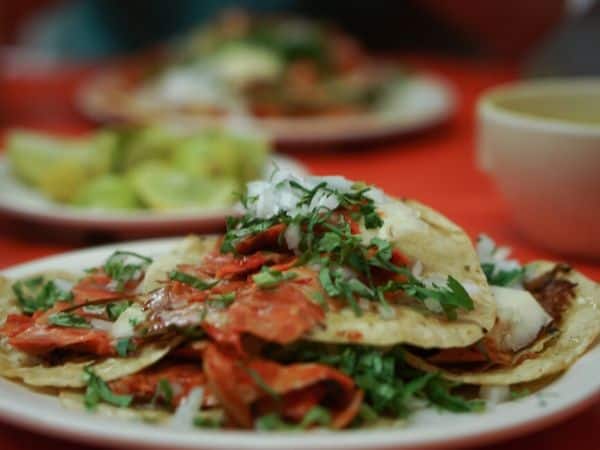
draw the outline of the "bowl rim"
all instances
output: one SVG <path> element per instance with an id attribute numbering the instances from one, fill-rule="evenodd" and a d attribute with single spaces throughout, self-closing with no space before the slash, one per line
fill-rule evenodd
<path id="1" fill-rule="evenodd" d="M 499 98 L 513 98 L 524 95 L 534 95 L 542 96 L 549 90 L 567 92 L 579 92 L 583 90 L 595 89 L 600 93 L 600 77 L 574 77 L 570 78 L 548 78 L 516 81 L 502 84 L 487 90 L 481 95 L 477 103 L 477 115 L 480 120 L 493 120 L 505 125 L 523 129 L 529 129 L 548 133 L 577 135 L 589 137 L 600 137 L 600 125 L 580 123 L 554 118 L 542 117 L 532 114 L 517 112 L 493 102 Z"/>

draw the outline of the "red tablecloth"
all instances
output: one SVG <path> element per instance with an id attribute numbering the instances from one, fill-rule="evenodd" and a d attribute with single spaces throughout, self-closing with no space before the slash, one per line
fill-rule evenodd
<path id="1" fill-rule="evenodd" d="M 490 180 L 476 169 L 474 159 L 475 137 L 474 103 L 484 88 L 516 78 L 516 69 L 512 66 L 501 66 L 488 63 L 470 63 L 463 61 L 412 57 L 408 60 L 416 66 L 444 76 L 454 83 L 458 92 L 459 106 L 455 119 L 435 129 L 384 143 L 357 146 L 350 149 L 306 151 L 293 153 L 316 174 L 338 174 L 376 184 L 392 194 L 417 198 L 439 210 L 461 225 L 473 236 L 484 231 L 499 242 L 513 247 L 515 256 L 525 260 L 536 258 L 562 259 L 561 257 L 536 247 L 523 239 L 513 227 L 508 210 Z M 0 218 L 0 268 L 50 254 L 57 253 L 90 244 L 80 241 L 73 243 L 71 237 L 55 231 L 49 236 L 40 228 Z M 575 448 L 579 450 L 595 450 L 599 447 L 595 428 L 600 425 L 600 403 L 568 421 L 539 433 L 488 448 L 524 450 Z M 29 449 L 74 449 L 82 446 L 44 437 L 14 428 L 0 425 L 0 448 L 6 450 Z M 62 121 L 58 118 L 42 128 L 68 132 L 84 130 L 90 126 L 83 121 L 70 118 Z M 594 279 L 600 279 L 600 264 L 587 261 L 569 260 L 575 267 Z M 21 120 L 20 125 L 40 125 L 39 119 L 29 121 Z M 28 95 L 13 88 L 12 95 Z M 63 87 L 71 89 L 70 80 Z"/>

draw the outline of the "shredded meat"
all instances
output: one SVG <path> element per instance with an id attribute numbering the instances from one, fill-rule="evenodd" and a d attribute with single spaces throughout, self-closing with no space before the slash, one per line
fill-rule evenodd
<path id="1" fill-rule="evenodd" d="M 165 399 L 156 395 L 159 388 L 159 383 L 164 380 L 168 382 L 173 394 L 169 406 L 176 407 L 189 393 L 193 388 L 200 387 L 206 388 L 203 400 L 203 405 L 208 407 L 217 405 L 216 399 L 206 386 L 206 378 L 200 364 L 180 363 L 175 364 L 167 361 L 135 373 L 113 381 L 108 384 L 114 393 L 133 395 L 136 401 L 149 402 L 155 399 L 165 404 Z"/>
<path id="2" fill-rule="evenodd" d="M 569 306 L 575 295 L 575 290 L 576 284 L 568 280 L 560 277 L 564 274 L 568 274 L 571 270 L 571 267 L 565 264 L 557 264 L 553 269 L 531 280 L 524 283 L 526 289 L 535 297 L 538 302 L 550 316 L 554 319 L 555 323 L 559 323 L 563 314 Z"/>
<path id="3" fill-rule="evenodd" d="M 332 426 L 336 428 L 344 428 L 357 415 L 362 398 L 362 393 L 355 385 L 352 379 L 335 369 L 324 365 L 310 363 L 285 365 L 258 358 L 243 361 L 214 344 L 207 346 L 204 357 L 204 367 L 208 385 L 213 391 L 232 422 L 240 427 L 250 428 L 255 417 L 271 412 L 278 412 L 286 419 L 298 421 L 311 408 L 318 404 L 325 406 L 332 412 L 333 419 Z"/>
<path id="4" fill-rule="evenodd" d="M 457 364 L 475 366 L 472 370 L 484 370 L 494 365 L 507 366 L 515 365 L 526 359 L 536 358 L 537 354 L 528 352 L 518 354 L 498 348 L 493 339 L 486 337 L 479 342 L 467 348 L 456 348 L 444 349 L 427 358 L 431 363 L 443 365 L 449 364 L 453 366 Z M 552 269 L 535 278 L 524 283 L 525 288 L 535 297 L 538 302 L 553 319 L 555 324 L 559 323 L 575 295 L 576 284 L 560 276 L 570 273 L 571 267 L 565 264 L 558 264 Z M 537 338 L 544 336 L 547 331 L 543 330 Z"/>

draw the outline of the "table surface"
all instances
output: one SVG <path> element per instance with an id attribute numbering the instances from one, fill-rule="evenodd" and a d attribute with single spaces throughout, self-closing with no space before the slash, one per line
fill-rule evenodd
<path id="1" fill-rule="evenodd" d="M 325 149 L 296 151 L 291 154 L 304 163 L 314 174 L 338 174 L 378 185 L 391 194 L 416 198 L 440 211 L 459 224 L 472 236 L 484 231 L 498 242 L 512 247 L 514 256 L 524 261 L 540 258 L 562 260 L 560 256 L 536 247 L 525 240 L 513 226 L 510 213 L 489 178 L 477 169 L 475 159 L 476 122 L 474 112 L 474 105 L 479 94 L 488 87 L 515 79 L 518 73 L 514 65 L 423 57 L 407 56 L 406 60 L 414 66 L 445 77 L 456 86 L 459 101 L 457 113 L 450 121 L 433 129 L 390 141 L 353 146 L 349 149 Z M 98 243 L 98 238 L 83 237 L 17 221 L 0 216 L 0 269 L 36 258 Z M 597 404 L 567 421 L 538 433 L 485 448 L 490 450 L 509 449 L 513 450 L 562 449 L 570 446 L 579 450 L 596 450 L 598 446 L 595 430 L 600 424 L 600 403 Z M 38 435 L 9 426 L 0 425 L 0 448 L 5 450 L 38 449 L 84 449 L 88 447 Z M 32 127 L 52 131 L 73 133 L 89 130 L 91 125 L 81 118 L 66 113 L 65 118 L 56 117 L 46 120 L 21 118 L 12 122 L 11 126 Z M 600 280 L 600 263 L 569 259 L 574 267 L 594 279 Z M 79 75 L 70 74 L 51 82 L 52 88 L 70 94 Z M 17 83 L 4 84 L 4 91 L 14 97 L 20 95 L 27 96 L 27 88 Z"/>

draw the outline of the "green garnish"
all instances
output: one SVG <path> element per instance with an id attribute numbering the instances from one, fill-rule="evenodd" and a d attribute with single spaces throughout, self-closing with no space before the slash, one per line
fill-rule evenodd
<path id="1" fill-rule="evenodd" d="M 276 224 L 284 224 L 288 227 L 295 227 L 301 235 L 298 247 L 299 261 L 320 265 L 319 279 L 323 288 L 329 296 L 345 300 L 357 316 L 362 313 L 358 300 L 363 299 L 379 303 L 384 310 L 389 308 L 385 295 L 395 292 L 402 292 L 422 301 L 430 297 L 439 302 L 443 313 L 450 319 L 456 319 L 456 309 L 472 310 L 474 306 L 472 299 L 456 279 L 449 276 L 445 286 L 427 286 L 413 275 L 408 268 L 394 264 L 392 245 L 389 241 L 376 237 L 366 244 L 362 235 L 354 234 L 351 220 L 369 229 L 380 228 L 383 223 L 376 210 L 375 201 L 366 195 L 370 187 L 357 183 L 350 192 L 341 192 L 331 187 L 324 181 L 310 189 L 293 180 L 288 180 L 289 187 L 301 194 L 295 210 L 302 212 L 290 217 L 285 210 L 270 218 L 258 218 L 248 214 L 240 218 L 229 220 L 225 237 L 221 248 L 221 252 L 235 252 L 236 244 L 245 238 L 261 232 Z M 252 277 L 258 286 L 265 288 L 274 287 L 285 279 L 286 274 L 264 268 L 261 272 Z M 405 281 L 376 284 L 374 272 L 382 269 L 391 272 Z M 325 207 L 309 209 L 316 197 L 336 197 L 338 205 L 334 211 Z M 245 197 L 241 202 L 247 206 L 256 199 Z"/>
<path id="2" fill-rule="evenodd" d="M 468 400 L 460 396 L 451 394 L 451 389 L 457 385 L 451 382 L 438 377 L 435 377 L 426 387 L 426 391 L 429 399 L 432 403 L 440 408 L 454 412 L 482 412 L 485 408 L 485 401 L 477 399 Z"/>
<path id="3" fill-rule="evenodd" d="M 101 401 L 105 402 L 118 407 L 126 407 L 130 405 L 134 397 L 130 395 L 122 395 L 114 394 L 106 382 L 96 375 L 91 366 L 86 366 L 84 369 L 83 379 L 87 386 L 84 397 L 84 403 L 87 409 L 94 410 Z"/>
<path id="4" fill-rule="evenodd" d="M 219 281 L 217 280 L 209 282 L 203 280 L 199 278 L 185 273 L 177 270 L 174 270 L 169 273 L 169 279 L 172 280 L 181 282 L 199 290 L 204 290 L 209 289 L 215 286 Z"/>
<path id="5" fill-rule="evenodd" d="M 284 281 L 291 280 L 297 277 L 297 274 L 294 272 L 282 272 L 274 270 L 269 269 L 267 266 L 263 266 L 261 270 L 258 274 L 253 275 L 252 278 L 256 285 L 263 289 L 270 289 L 274 288 Z"/>
<path id="6" fill-rule="evenodd" d="M 316 405 L 309 410 L 298 424 L 294 424 L 283 420 L 279 414 L 275 413 L 264 415 L 256 419 L 255 424 L 255 428 L 260 431 L 294 431 L 303 430 L 316 425 L 324 427 L 329 426 L 331 422 L 331 415 L 329 411 L 322 406 Z"/>
<path id="7" fill-rule="evenodd" d="M 117 343 L 115 347 L 119 356 L 124 357 L 125 357 L 132 352 L 135 351 L 136 347 L 132 339 L 130 338 L 122 338 L 117 341 Z"/>
<path id="8" fill-rule="evenodd" d="M 12 285 L 12 289 L 16 297 L 22 311 L 26 314 L 30 315 L 40 310 L 47 310 L 51 308 L 59 301 L 69 301 L 73 299 L 73 293 L 61 290 L 53 280 L 44 282 L 44 277 L 40 276 L 16 282 Z"/>
<path id="9" fill-rule="evenodd" d="M 364 391 L 364 400 L 358 420 L 373 421 L 379 416 L 406 417 L 411 413 L 414 407 L 413 399 L 421 399 L 444 409 L 456 412 L 480 411 L 485 404 L 480 400 L 469 400 L 452 392 L 458 385 L 446 381 L 437 373 L 427 373 L 411 367 L 404 360 L 402 347 L 395 347 L 387 351 L 364 346 L 336 346 L 325 349 L 321 346 L 303 343 L 294 349 L 286 350 L 291 353 L 280 355 L 277 359 L 285 363 L 292 361 L 314 362 L 328 365 L 337 368 L 352 378 L 358 387 Z"/>
<path id="10" fill-rule="evenodd" d="M 106 261 L 103 267 L 104 272 L 113 280 L 116 282 L 116 291 L 123 291 L 127 282 L 140 278 L 143 272 L 149 264 L 151 264 L 153 260 L 151 258 L 129 251 L 115 251 Z M 129 258 L 140 261 L 137 263 L 126 263 Z"/>
<path id="11" fill-rule="evenodd" d="M 489 284 L 497 286 L 509 286 L 521 282 L 525 276 L 525 270 L 523 267 L 510 270 L 498 270 L 495 264 L 491 263 L 482 263 L 481 266 Z"/>
<path id="12" fill-rule="evenodd" d="M 123 301 L 125 302 L 120 302 L 110 303 L 106 305 L 106 313 L 108 317 L 111 321 L 116 321 L 123 312 L 130 306 L 131 306 L 132 302 L 128 301 Z"/>
<path id="13" fill-rule="evenodd" d="M 51 324 L 57 326 L 75 328 L 91 328 L 91 324 L 84 318 L 71 313 L 63 312 L 59 312 L 49 316 L 48 321 Z"/>
<path id="14" fill-rule="evenodd" d="M 208 302 L 211 307 L 215 307 L 221 309 L 226 308 L 234 302 L 236 296 L 234 292 L 229 292 L 231 293 L 223 294 L 213 295 L 209 297 Z"/>
<path id="15" fill-rule="evenodd" d="M 510 392 L 510 400 L 512 401 L 520 399 L 527 396 L 531 395 L 531 391 L 529 389 L 525 388 L 526 389 L 519 390 L 515 390 L 511 389 Z"/>
<path id="16" fill-rule="evenodd" d="M 168 379 L 160 379 L 157 384 L 154 395 L 151 402 L 154 406 L 159 398 L 163 400 L 165 404 L 170 405 L 173 399 L 173 389 Z"/>
<path id="17" fill-rule="evenodd" d="M 210 429 L 218 429 L 223 425 L 223 421 L 219 419 L 211 417 L 200 416 L 195 417 L 193 422 L 194 426 L 201 428 Z"/>
<path id="18" fill-rule="evenodd" d="M 311 298 L 315 300 L 323 309 L 323 310 L 327 311 L 329 307 L 322 293 L 318 291 L 316 291 L 311 294 Z"/>

